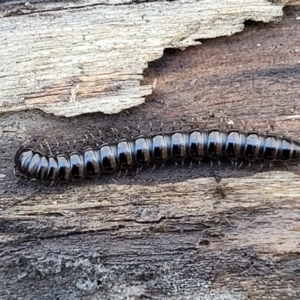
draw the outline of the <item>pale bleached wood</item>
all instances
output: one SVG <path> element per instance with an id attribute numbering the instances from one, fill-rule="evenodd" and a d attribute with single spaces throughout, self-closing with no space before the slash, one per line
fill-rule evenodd
<path id="1" fill-rule="evenodd" d="M 5 200 L 14 204 L 1 213 L 1 218 L 12 221 L 16 220 L 31 223 L 38 223 L 46 219 L 50 222 L 48 230 L 53 234 L 68 235 L 80 224 L 80 232 L 93 232 L 109 231 L 118 226 L 118 235 L 125 235 L 129 230 L 131 235 L 137 234 L 146 235 L 151 223 L 155 226 L 162 227 L 165 222 L 182 218 L 204 222 L 227 211 L 236 211 L 236 216 L 232 216 L 233 221 L 235 218 L 234 230 L 227 234 L 222 243 L 210 244 L 211 249 L 230 248 L 235 246 L 252 247 L 258 252 L 276 255 L 297 251 L 299 247 L 300 229 L 298 222 L 300 207 L 299 197 L 300 193 L 299 175 L 281 171 L 259 173 L 249 177 L 223 179 L 221 183 L 217 183 L 214 178 L 202 178 L 184 181 L 179 183 L 161 184 L 154 186 L 148 186 L 121 184 L 93 185 L 66 190 L 59 195 L 52 193 L 34 196 L 34 192 L 30 197 L 30 206 L 23 195 L 9 196 Z M 271 209 L 273 214 L 260 214 L 253 218 L 242 218 L 237 222 L 239 211 Z M 0 234 L 1 242 L 6 243 L 11 242 L 28 237 L 28 232 L 17 236 L 12 236 L 8 234 Z M 84 218 L 80 223 L 80 217 L 84 211 Z M 159 206 L 159 210 L 155 211 L 155 206 Z M 52 218 L 56 214 L 61 216 Z M 275 214 L 281 214 L 280 218 Z"/>
<path id="2" fill-rule="evenodd" d="M 67 299 L 70 293 L 81 299 L 123 299 L 148 296 L 152 299 L 160 299 L 165 292 L 169 299 L 245 299 L 250 295 L 252 299 L 258 299 L 262 291 L 275 280 L 280 285 L 273 286 L 266 293 L 266 299 L 288 293 L 294 299 L 300 289 L 285 291 L 289 282 L 284 275 L 293 276 L 293 271 L 284 265 L 284 255 L 290 255 L 298 252 L 300 235 L 299 224 L 299 176 L 286 172 L 264 172 L 251 177 L 223 179 L 220 185 L 212 178 L 188 180 L 180 183 L 162 184 L 150 187 L 137 185 L 110 184 L 69 189 L 63 192 L 39 193 L 35 195 L 33 190 L 28 189 L 26 195 L 5 196 L 6 201 L 0 201 L 5 210 L 1 214 L 1 242 L 2 246 L 0 272 L 0 285 L 2 298 L 9 290 L 15 296 L 29 298 L 33 296 L 46 300 L 54 294 Z M 19 281 L 19 289 L 6 286 L 15 282 L 15 276 Z M 297 261 L 292 259 L 292 263 L 297 269 Z"/>
<path id="3" fill-rule="evenodd" d="M 51 8 L 50 4 L 36 4 L 33 8 L 28 4 L 30 15 L 11 16 L 0 19 L 0 66 L 1 87 L 0 94 L 0 112 L 13 111 L 35 108 L 60 116 L 73 116 L 91 112 L 117 113 L 127 108 L 144 103 L 144 97 L 152 92 L 152 84 L 140 85 L 143 78 L 143 70 L 147 67 L 147 63 L 161 57 L 165 48 L 184 48 L 201 43 L 196 40 L 231 35 L 244 29 L 245 19 L 266 22 L 277 21 L 281 18 L 283 4 L 276 5 L 264 0 L 247 0 L 242 3 L 238 0 L 222 1 L 191 1 L 155 2 L 136 4 L 129 4 L 120 0 L 117 6 L 114 2 L 103 3 L 82 7 L 75 7 L 71 10 L 67 10 L 71 5 Z M 49 10 L 43 13 L 45 6 Z M 4 12 L 3 16 L 10 15 Z"/>

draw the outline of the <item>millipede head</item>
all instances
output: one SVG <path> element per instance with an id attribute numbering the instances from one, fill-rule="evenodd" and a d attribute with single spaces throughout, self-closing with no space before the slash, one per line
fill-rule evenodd
<path id="1" fill-rule="evenodd" d="M 15 171 L 16 176 L 22 177 L 26 177 L 27 174 L 28 164 L 33 156 L 34 155 L 34 151 L 31 148 L 21 147 L 16 153 L 14 157 Z"/>

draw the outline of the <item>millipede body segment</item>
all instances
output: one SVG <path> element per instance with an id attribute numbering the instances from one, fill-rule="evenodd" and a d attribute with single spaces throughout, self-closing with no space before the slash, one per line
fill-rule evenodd
<path id="1" fill-rule="evenodd" d="M 137 166 L 146 166 L 152 164 L 162 164 L 171 160 L 181 162 L 187 159 L 198 161 L 209 159 L 217 159 L 226 158 L 233 161 L 241 160 L 254 161 L 300 161 L 300 143 L 290 139 L 267 134 L 262 134 L 255 131 L 243 132 L 234 129 L 226 131 L 218 130 L 204 130 L 197 129 L 190 131 L 173 131 L 169 133 L 157 133 L 149 137 L 140 135 L 132 139 L 120 139 L 115 143 L 103 144 L 96 148 L 88 147 L 81 152 L 76 151 L 54 155 L 46 155 L 32 149 L 23 147 L 18 150 L 14 158 L 15 166 L 19 173 L 28 178 L 36 178 L 42 180 L 63 182 L 97 176 L 102 174 L 109 173 L 122 169 L 130 169 Z"/>

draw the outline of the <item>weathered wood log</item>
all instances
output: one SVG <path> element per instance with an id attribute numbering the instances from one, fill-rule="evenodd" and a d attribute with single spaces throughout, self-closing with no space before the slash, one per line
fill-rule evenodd
<path id="1" fill-rule="evenodd" d="M 143 133 L 150 130 L 150 120 L 155 131 L 163 121 L 163 130 L 171 130 L 175 119 L 177 127 L 197 123 L 211 127 L 232 124 L 238 128 L 267 130 L 299 139 L 300 112 L 299 23 L 300 10 L 298 6 L 286 8 L 282 21 L 277 24 L 247 22 L 245 30 L 231 37 L 201 40 L 201 45 L 181 50 L 166 50 L 164 57 L 152 63 L 145 72 L 145 86 L 157 81 L 153 93 L 142 106 L 129 109 L 117 115 L 103 115 L 99 113 L 69 118 L 59 118 L 36 110 L 4 113 L 0 116 L 0 229 L 1 239 L 0 272 L 0 299 L 146 299 L 298 299 L 300 295 L 299 281 L 299 200 L 300 184 L 299 167 L 280 165 L 260 170 L 258 166 L 236 170 L 228 164 L 195 166 L 191 169 L 187 166 L 170 166 L 156 170 L 144 170 L 133 177 L 113 176 L 66 185 L 49 186 L 35 182 L 18 181 L 13 174 L 13 157 L 16 150 L 29 136 L 39 144 L 45 138 L 55 152 L 58 139 L 60 149 L 66 149 L 66 141 L 76 139 L 79 145 L 86 133 L 96 133 L 99 129 L 111 139 L 111 127 L 117 128 L 121 135 L 126 135 L 124 127 L 128 126 L 134 135 L 137 124 Z M 22 16 L 25 20 L 31 14 Z"/>
<path id="2" fill-rule="evenodd" d="M 136 4 L 126 0 L 97 2 L 93 1 L 69 2 L 66 6 L 57 3 L 36 1 L 11 8 L 7 5 L 1 8 L 0 37 L 1 66 L 0 76 L 6 79 L 1 82 L 0 99 L 0 112 L 38 108 L 46 112 L 61 116 L 72 116 L 94 112 L 114 113 L 143 103 L 145 96 L 151 94 L 154 82 L 142 85 L 143 73 L 148 63 L 161 57 L 165 48 L 185 48 L 189 46 L 200 44 L 199 40 L 221 36 L 231 35 L 243 29 L 245 20 L 262 21 L 266 22 L 278 20 L 282 15 L 282 7 L 287 1 L 279 2 L 275 5 L 267 0 L 246 0 L 241 7 L 239 0 L 212 2 L 214 1 L 159 1 Z M 30 16 L 11 16 L 15 14 L 26 14 Z"/>

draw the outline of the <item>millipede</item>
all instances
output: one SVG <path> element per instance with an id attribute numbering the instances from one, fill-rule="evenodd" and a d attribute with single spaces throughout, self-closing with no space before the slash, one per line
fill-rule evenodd
<path id="1" fill-rule="evenodd" d="M 21 176 L 54 182 L 64 182 L 98 176 L 120 170 L 129 169 L 157 164 L 163 164 L 168 161 L 183 162 L 188 159 L 199 162 L 203 160 L 227 158 L 232 161 L 245 160 L 251 162 L 266 162 L 280 161 L 285 162 L 300 161 L 300 143 L 294 140 L 272 134 L 263 134 L 256 131 L 244 132 L 236 129 L 226 130 L 212 129 L 214 130 L 194 129 L 189 131 L 175 130 L 169 133 L 156 133 L 149 136 L 141 135 L 128 139 L 120 139 L 113 143 L 103 143 L 99 146 L 95 147 L 88 146 L 81 151 L 69 151 L 68 153 L 44 154 L 29 147 L 21 147 L 17 152 L 14 158 L 15 167 Z"/>

